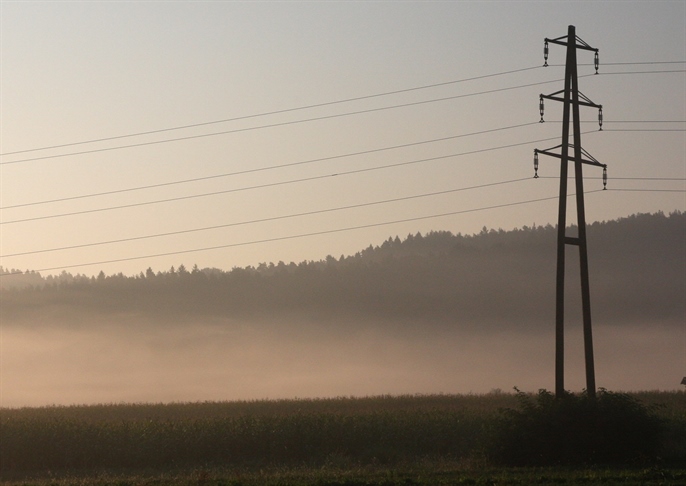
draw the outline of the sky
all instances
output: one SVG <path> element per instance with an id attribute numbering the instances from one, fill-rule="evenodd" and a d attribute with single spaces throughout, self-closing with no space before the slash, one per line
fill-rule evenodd
<path id="1" fill-rule="evenodd" d="M 315 260 L 352 254 L 392 237 L 442 229 L 470 235 L 484 228 L 505 229 L 557 223 L 559 159 L 541 156 L 538 180 L 533 178 L 533 151 L 560 144 L 562 104 L 546 100 L 544 123 L 539 123 L 539 95 L 563 90 L 565 47 L 550 44 L 549 67 L 543 67 L 543 39 L 563 37 L 573 24 L 579 37 L 600 52 L 600 75 L 593 75 L 593 52 L 579 51 L 579 90 L 603 109 L 603 131 L 598 131 L 597 109 L 581 108 L 583 149 L 608 167 L 608 191 L 602 191 L 601 169 L 585 166 L 586 216 L 588 222 L 614 219 L 641 212 L 686 210 L 686 1 L 414 2 L 388 1 L 320 2 L 123 2 L 1 1 L 0 12 L 0 265 L 6 269 L 40 270 L 42 274 L 136 274 L 149 268 L 161 272 L 180 265 L 228 269 L 267 262 Z"/>

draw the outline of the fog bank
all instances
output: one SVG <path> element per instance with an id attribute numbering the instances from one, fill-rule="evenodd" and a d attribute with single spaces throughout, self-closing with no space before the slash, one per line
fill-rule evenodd
<path id="1" fill-rule="evenodd" d="M 527 391 L 553 387 L 554 340 L 552 330 L 535 333 L 495 326 L 499 331 L 476 332 L 416 322 L 399 327 L 369 323 L 364 325 L 341 322 L 325 326 L 315 323 L 283 323 L 279 326 L 217 321 L 165 327 L 129 324 L 124 328 L 108 322 L 80 329 L 57 326 L 7 327 L 2 329 L 0 405 L 4 407 L 131 402 L 150 402 L 269 399 L 417 393 L 485 393 L 497 388 L 510 392 L 514 386 Z M 599 326 L 595 332 L 597 385 L 613 390 L 677 389 L 685 368 L 686 338 L 678 323 L 663 325 Z M 580 329 L 571 327 L 567 337 L 567 389 L 579 390 L 584 387 L 583 355 Z"/>

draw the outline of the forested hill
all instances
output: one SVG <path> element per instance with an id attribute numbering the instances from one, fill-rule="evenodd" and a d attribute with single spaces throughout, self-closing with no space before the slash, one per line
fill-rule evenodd
<path id="1" fill-rule="evenodd" d="M 170 319 L 195 317 L 248 318 L 254 317 L 274 319 L 297 316 L 321 318 L 430 319 L 437 322 L 547 322 L 554 313 L 556 229 L 550 225 L 509 231 L 483 229 L 478 235 L 457 235 L 444 231 L 390 238 L 377 246 L 371 246 L 353 255 L 298 263 L 273 263 L 227 271 L 184 266 L 157 273 L 150 269 L 133 277 L 103 274 L 93 278 L 67 274 L 45 278 L 36 273 L 2 277 L 2 320 L 25 321 L 50 316 L 61 316 L 66 319 L 89 315 L 134 315 Z M 686 212 L 668 214 L 641 214 L 588 226 L 589 259 L 594 317 L 607 322 L 686 319 Z M 579 292 L 577 248 L 568 246 L 567 285 L 572 310 Z"/>

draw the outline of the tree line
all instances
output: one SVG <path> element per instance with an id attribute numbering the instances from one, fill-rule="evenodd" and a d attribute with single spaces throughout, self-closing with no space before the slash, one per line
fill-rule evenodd
<path id="1" fill-rule="evenodd" d="M 176 319 L 202 316 L 281 319 L 287 316 L 307 316 L 319 319 L 339 317 L 472 323 L 497 322 L 524 323 L 530 326 L 547 321 L 554 310 L 556 228 L 549 225 L 528 227 L 508 231 L 483 228 L 479 234 L 467 235 L 438 231 L 391 237 L 377 246 L 371 245 L 351 256 L 329 257 L 316 261 L 266 263 L 227 270 L 182 265 L 156 272 L 151 268 L 132 276 L 100 273 L 95 277 L 66 273 L 44 277 L 34 271 L 2 277 L 2 319 L 24 321 L 59 313 L 66 318 L 93 314 L 147 315 L 155 318 Z M 587 229 L 594 316 L 614 322 L 624 319 L 684 319 L 686 312 L 686 212 L 639 214 L 616 220 L 590 224 Z M 578 266 L 575 247 L 568 247 L 568 285 L 572 309 L 578 297 Z M 0 267 L 0 273 L 14 273 Z"/>

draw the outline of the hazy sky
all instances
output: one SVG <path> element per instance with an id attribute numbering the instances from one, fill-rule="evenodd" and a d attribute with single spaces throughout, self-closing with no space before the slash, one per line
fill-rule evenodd
<path id="1" fill-rule="evenodd" d="M 180 264 L 228 269 L 268 261 L 298 261 L 350 254 L 395 235 L 441 230 L 474 234 L 485 226 L 504 229 L 557 222 L 557 200 L 466 212 L 557 195 L 558 159 L 541 157 L 540 175 L 552 177 L 410 199 L 415 196 L 532 177 L 533 148 L 549 148 L 559 143 L 561 104 L 547 101 L 544 125 L 538 123 L 538 96 L 562 90 L 564 47 L 550 45 L 550 67 L 374 97 L 368 96 L 542 66 L 544 38 L 564 37 L 571 23 L 585 42 L 600 49 L 601 75 L 580 78 L 581 92 L 603 107 L 606 130 L 597 133 L 597 110 L 582 109 L 584 149 L 609 167 L 610 191 L 587 194 L 588 221 L 612 219 L 638 212 L 686 210 L 686 77 L 684 64 L 614 64 L 686 60 L 686 1 L 530 2 L 327 2 L 53 2 L 1 1 L 1 66 L 0 265 L 6 268 L 67 270 L 86 274 L 167 270 Z M 195 127 L 37 151 L 15 152 L 185 126 Z M 524 124 L 530 125 L 390 150 L 380 149 Z M 202 178 L 207 179 L 140 190 L 129 189 Z M 588 192 L 603 188 L 598 179 L 585 181 Z M 618 178 L 682 178 L 678 181 L 626 180 Z M 593 54 L 582 50 L 578 61 L 592 64 Z M 372 110 L 442 98 L 450 99 L 368 112 Z M 630 189 L 682 190 L 678 192 L 626 192 Z M 600 169 L 586 168 L 586 175 L 600 178 Z M 683 71 L 616 75 L 612 72 Z M 590 75 L 594 67 L 585 64 L 579 74 Z M 435 157 L 440 159 L 381 168 Z M 191 252 L 220 245 L 227 248 Z M 522 144 L 553 137 L 550 141 Z"/>

